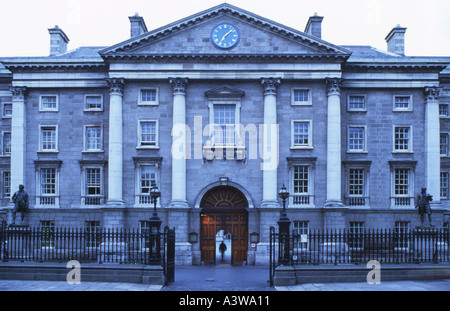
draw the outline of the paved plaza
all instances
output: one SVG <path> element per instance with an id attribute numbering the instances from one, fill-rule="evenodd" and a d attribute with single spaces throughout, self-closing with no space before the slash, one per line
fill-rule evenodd
<path id="1" fill-rule="evenodd" d="M 175 282 L 166 287 L 155 285 L 130 283 L 96 282 L 83 282 L 81 274 L 81 284 L 69 284 L 65 281 L 33 281 L 11 280 L 0 280 L 0 291 L 165 291 L 238 291 L 242 292 L 249 291 L 364 291 L 450 291 L 450 279 L 419 281 L 385 281 L 381 280 L 381 284 L 369 284 L 365 282 L 339 283 L 323 283 L 299 284 L 292 286 L 283 286 L 269 287 L 267 281 L 269 277 L 268 267 L 262 266 L 248 266 L 234 267 L 227 265 L 219 265 L 215 266 L 180 266 L 176 268 L 175 277 Z"/>

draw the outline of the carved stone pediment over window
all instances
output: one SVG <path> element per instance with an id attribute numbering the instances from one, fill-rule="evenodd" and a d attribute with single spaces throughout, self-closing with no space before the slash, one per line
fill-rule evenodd
<path id="1" fill-rule="evenodd" d="M 220 86 L 212 89 L 205 92 L 205 96 L 209 99 L 240 99 L 245 96 L 245 92 L 233 87 L 224 85 L 225 86 Z"/>

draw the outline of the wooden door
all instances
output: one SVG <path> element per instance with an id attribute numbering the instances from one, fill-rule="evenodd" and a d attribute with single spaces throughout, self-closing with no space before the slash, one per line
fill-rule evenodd
<path id="1" fill-rule="evenodd" d="M 232 235 L 231 259 L 232 265 L 240 265 L 247 260 L 248 244 L 248 214 L 245 208 L 248 207 L 247 201 L 242 193 L 233 187 L 221 186 L 212 189 L 206 193 L 202 200 L 201 206 L 208 216 L 201 216 L 200 240 L 201 256 L 201 260 L 207 264 L 211 264 L 215 263 L 216 249 L 216 235 L 220 230 L 224 230 Z"/>

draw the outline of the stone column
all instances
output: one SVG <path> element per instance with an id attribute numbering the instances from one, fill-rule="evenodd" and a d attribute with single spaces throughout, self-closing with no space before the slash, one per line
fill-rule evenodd
<path id="1" fill-rule="evenodd" d="M 108 170 L 108 197 L 106 207 L 115 207 L 124 208 L 125 206 L 123 199 L 123 118 L 122 114 L 123 96 L 123 90 L 125 83 L 123 78 L 112 78 L 106 80 L 110 89 L 110 101 L 109 124 L 109 147 Z"/>
<path id="2" fill-rule="evenodd" d="M 327 187 L 325 207 L 344 207 L 341 197 L 341 123 L 340 90 L 342 79 L 338 78 L 326 78 L 328 100 L 327 115 Z"/>
<path id="3" fill-rule="evenodd" d="M 11 132 L 11 185 L 11 194 L 18 190 L 20 183 L 26 186 L 25 159 L 26 161 L 26 104 L 25 97 L 27 93 L 27 87 L 11 87 L 10 89 L 12 93 L 12 109 Z"/>
<path id="4" fill-rule="evenodd" d="M 277 171 L 279 160 L 279 140 L 277 118 L 277 88 L 281 81 L 279 78 L 263 78 L 261 81 L 263 87 L 264 103 L 264 129 L 262 147 L 262 161 L 261 168 L 263 171 L 263 199 L 261 203 L 261 207 L 280 207 L 277 194 Z"/>
<path id="5" fill-rule="evenodd" d="M 189 149 L 186 143 L 186 91 L 188 83 L 188 78 L 169 78 L 169 82 L 173 88 L 173 117 L 172 140 L 172 148 L 171 152 L 172 158 L 172 199 L 169 207 L 188 207 L 186 196 L 186 151 Z"/>
<path id="6" fill-rule="evenodd" d="M 432 204 L 440 204 L 440 130 L 439 107 L 439 100 L 438 98 L 440 90 L 438 87 L 425 87 L 425 159 L 426 163 L 425 170 L 425 179 L 427 192 L 433 196 Z"/>

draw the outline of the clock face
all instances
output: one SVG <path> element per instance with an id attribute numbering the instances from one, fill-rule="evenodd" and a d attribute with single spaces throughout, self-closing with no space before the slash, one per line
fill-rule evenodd
<path id="1" fill-rule="evenodd" d="M 234 47 L 238 44 L 240 36 L 238 29 L 234 26 L 228 23 L 223 23 L 213 28 L 211 35 L 211 39 L 214 45 L 220 48 L 225 49 L 229 49 Z"/>

